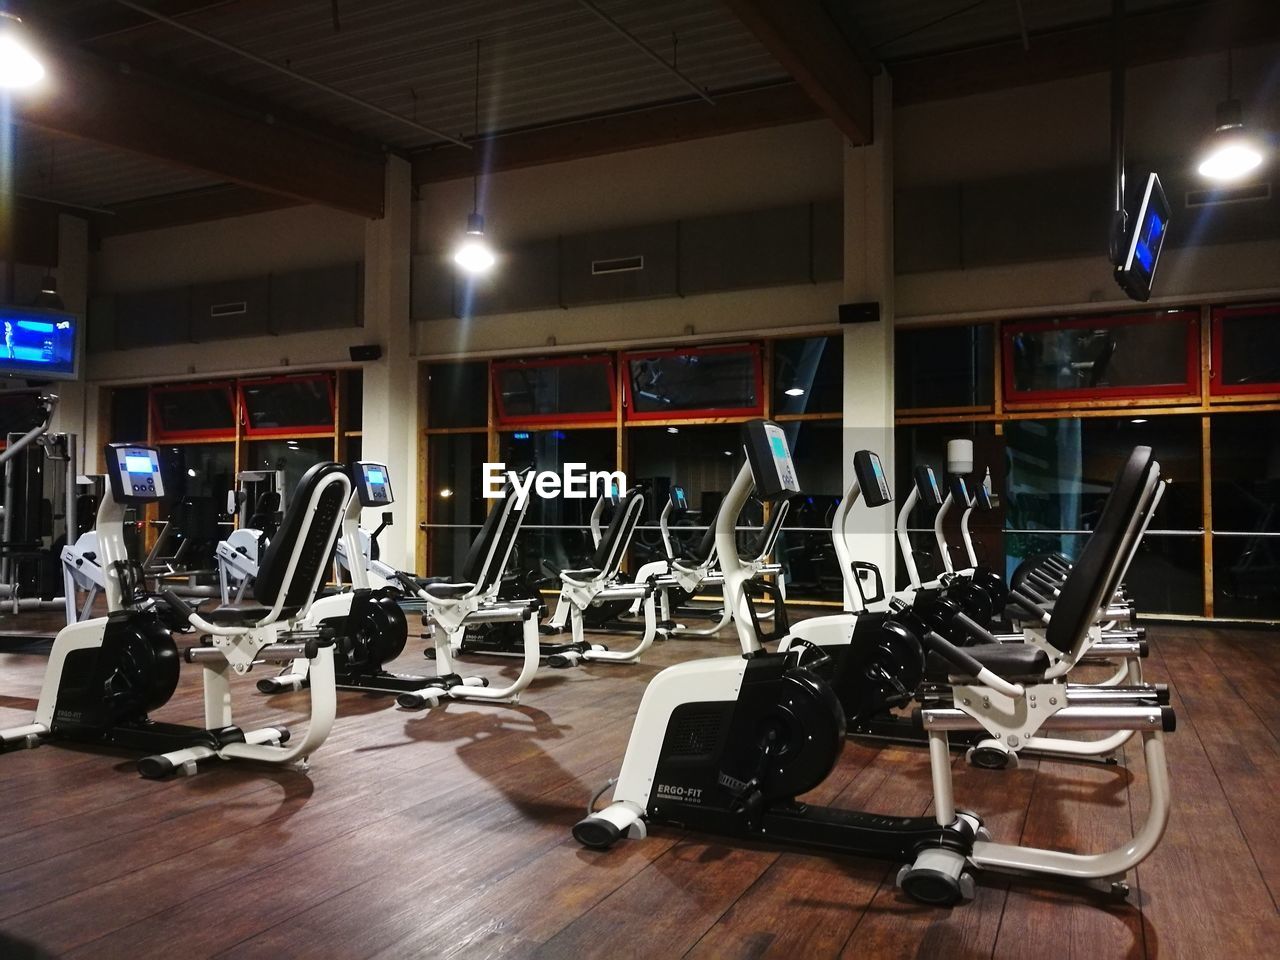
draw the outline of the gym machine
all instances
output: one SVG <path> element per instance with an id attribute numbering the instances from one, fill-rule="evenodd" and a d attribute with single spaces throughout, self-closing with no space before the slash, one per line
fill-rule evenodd
<path id="1" fill-rule="evenodd" d="M 748 593 L 735 539 L 735 521 L 754 486 L 765 500 L 785 499 L 800 492 L 784 431 L 776 424 L 758 419 L 743 426 L 747 459 L 730 491 L 715 534 L 743 654 L 679 664 L 662 670 L 645 691 L 610 804 L 579 822 L 572 831 L 581 844 L 606 849 L 623 837 L 644 838 L 651 824 L 665 824 L 743 838 L 760 838 L 903 862 L 897 881 L 908 895 L 925 903 L 950 904 L 973 895 L 975 869 L 1108 882 L 1113 893 L 1126 893 L 1122 875 L 1151 853 L 1165 830 L 1170 804 L 1162 735 L 1173 728 L 1173 711 L 1144 692 L 1117 691 L 1079 706 L 1069 702 L 1065 683 L 1043 677 L 1050 664 L 1042 651 L 1028 644 L 998 644 L 960 649 L 934 632 L 922 639 L 943 673 L 943 691 L 920 711 L 921 724 L 929 732 L 934 814 L 926 817 L 884 816 L 800 803 L 795 799 L 821 784 L 838 762 L 845 733 L 844 711 L 821 672 L 826 665 L 819 657 L 804 667 L 796 652 L 768 653 Z M 992 842 L 978 815 L 957 811 L 953 797 L 948 730 L 981 729 L 1015 743 L 1053 729 L 1142 730 L 1151 798 L 1147 820 L 1132 841 L 1109 853 L 1082 855 Z M 1056 643 L 1078 643 L 1117 573 L 1129 528 L 1117 522 L 1100 527 L 1064 591 Z"/>
<path id="2" fill-rule="evenodd" d="M 119 747 L 144 753 L 137 770 L 146 778 L 162 778 L 174 772 L 194 773 L 199 761 L 216 757 L 282 764 L 298 761 L 301 768 L 328 736 L 335 714 L 332 639 L 321 631 L 300 629 L 322 578 L 339 529 L 342 507 L 350 493 L 350 483 L 340 465 L 322 461 L 304 475 L 296 500 L 264 557 L 253 595 L 259 605 L 198 612 L 170 592 L 159 600 L 144 593 L 141 566 L 129 559 L 123 534 L 125 510 L 162 500 L 166 493 L 157 449 L 141 445 L 117 443 L 105 446 L 109 485 L 96 517 L 101 561 L 105 573 L 108 615 L 63 627 L 54 642 L 33 723 L 0 731 L 0 746 L 36 746 L 46 739 Z M 232 725 L 230 681 L 262 662 L 288 662 L 300 656 L 310 660 L 310 721 L 305 735 L 295 740 L 281 724 L 246 730 Z M 167 703 L 177 688 L 181 660 L 201 666 L 204 690 L 204 727 L 153 721 L 149 714 Z M 205 639 L 180 653 L 165 618 L 194 630 Z"/>
<path id="3" fill-rule="evenodd" d="M 215 549 L 220 593 L 223 605 L 241 601 L 256 577 L 260 559 L 283 515 L 285 482 L 284 470 L 241 471 L 237 478 L 237 489 L 228 493 L 227 513 L 237 518 L 237 525 Z"/>

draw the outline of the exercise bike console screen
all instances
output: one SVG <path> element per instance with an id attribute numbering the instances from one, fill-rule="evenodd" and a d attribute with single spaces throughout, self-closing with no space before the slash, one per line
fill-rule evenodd
<path id="1" fill-rule="evenodd" d="M 1116 281 L 1131 299 L 1144 302 L 1150 298 L 1154 278 L 1170 220 L 1170 209 L 1157 174 L 1152 172 L 1148 178 L 1134 228 L 1128 240 L 1126 259 L 1116 269 Z"/>
<path id="2" fill-rule="evenodd" d="M 355 464 L 354 477 L 357 493 L 362 507 L 384 507 L 395 503 L 391 487 L 387 467 L 383 464 L 365 461 L 360 461 Z"/>
<path id="3" fill-rule="evenodd" d="M 969 493 L 966 481 L 963 476 L 957 475 L 953 475 L 948 478 L 949 492 L 955 502 L 962 506 L 967 507 L 972 505 L 972 500 Z"/>
<path id="4" fill-rule="evenodd" d="M 153 448 L 129 444 L 108 444 L 105 449 L 105 457 L 113 495 L 117 502 L 123 504 L 135 504 L 159 501 L 165 497 L 165 488 L 162 476 L 158 451 Z"/>
<path id="5" fill-rule="evenodd" d="M 921 503 L 928 507 L 940 507 L 943 501 L 934 471 L 931 466 L 923 465 L 915 468 L 914 475 L 915 483 Z"/>
<path id="6" fill-rule="evenodd" d="M 672 486 L 670 494 L 670 501 L 674 509 L 678 511 L 688 511 L 688 504 L 685 491 L 682 486 Z"/>
<path id="7" fill-rule="evenodd" d="M 854 458 L 854 471 L 865 502 L 870 508 L 882 506 L 892 501 L 892 494 L 887 483 L 880 458 L 876 453 L 868 450 L 856 451 Z"/>
<path id="8" fill-rule="evenodd" d="M 800 492 L 800 488 L 785 433 L 779 425 L 771 421 L 757 420 L 744 424 L 744 446 L 756 486 L 755 495 L 762 501 L 784 500 Z"/>

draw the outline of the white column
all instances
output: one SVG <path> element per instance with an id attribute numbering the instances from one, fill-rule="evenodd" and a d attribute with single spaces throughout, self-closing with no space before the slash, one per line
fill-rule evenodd
<path id="1" fill-rule="evenodd" d="M 411 170 L 408 161 L 392 156 L 387 165 L 385 212 L 383 218 L 366 224 L 364 270 L 364 329 L 368 342 L 382 346 L 381 359 L 365 364 L 363 377 L 362 458 L 387 464 L 396 498 L 395 523 L 380 536 L 381 558 L 406 571 L 413 568 L 416 525 L 418 376 L 412 353 L 410 315 L 410 258 L 412 199 Z M 377 525 L 381 517 L 370 514 L 363 521 L 367 529 Z"/>
<path id="2" fill-rule="evenodd" d="M 894 321 L 892 103 L 890 79 L 883 73 L 875 80 L 874 143 L 863 147 L 844 146 L 844 302 L 878 301 L 880 308 L 880 322 L 847 325 L 844 329 L 844 478 L 846 486 L 852 481 L 852 455 L 859 449 L 869 449 L 879 453 L 890 481 L 894 476 Z M 851 514 L 851 551 L 855 558 L 876 563 L 881 568 L 890 591 L 893 587 L 895 552 L 893 533 L 894 508 L 890 506 L 869 510 L 860 505 Z"/>
<path id="3" fill-rule="evenodd" d="M 50 387 L 61 398 L 52 425 L 52 431 L 77 434 L 78 473 L 94 472 L 97 466 L 96 456 L 90 455 L 86 460 L 86 452 L 93 449 L 88 443 L 96 443 L 96 414 L 91 425 L 86 382 L 86 324 L 89 268 L 89 237 L 87 220 L 63 214 L 58 217 L 58 261 L 55 274 L 58 284 L 58 292 L 67 311 L 79 317 L 79 339 L 77 349 L 80 360 L 80 379 L 76 381 L 59 381 Z"/>

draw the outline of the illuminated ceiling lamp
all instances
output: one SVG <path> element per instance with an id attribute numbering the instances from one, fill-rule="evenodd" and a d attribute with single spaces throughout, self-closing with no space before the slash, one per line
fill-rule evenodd
<path id="1" fill-rule="evenodd" d="M 484 234 L 484 218 L 479 212 L 479 194 L 478 187 L 480 152 L 478 145 L 480 128 L 479 107 L 480 85 L 480 40 L 477 38 L 474 104 L 474 125 L 477 144 L 474 148 L 473 185 L 473 210 L 468 216 L 465 232 L 453 255 L 454 262 L 461 270 L 473 275 L 481 275 L 488 272 L 495 264 L 496 257 Z"/>
<path id="2" fill-rule="evenodd" d="M 60 311 L 65 310 L 65 304 L 58 292 L 57 281 L 51 272 L 47 272 L 41 280 L 40 291 L 32 304 L 38 308 Z"/>
<path id="3" fill-rule="evenodd" d="M 1218 183 L 1230 183 L 1238 181 L 1262 165 L 1264 158 L 1262 144 L 1245 128 L 1241 101 L 1233 96 L 1233 70 L 1232 53 L 1228 49 L 1228 73 L 1227 98 L 1217 105 L 1215 129 L 1206 142 L 1197 170 L 1202 177 Z"/>
<path id="4" fill-rule="evenodd" d="M 0 10 L 0 89 L 20 89 L 29 88 L 39 83 L 45 77 L 45 68 L 31 47 L 20 17 Z"/>

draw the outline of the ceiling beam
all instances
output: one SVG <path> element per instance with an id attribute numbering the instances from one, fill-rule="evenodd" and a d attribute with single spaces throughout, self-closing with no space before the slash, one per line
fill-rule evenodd
<path id="1" fill-rule="evenodd" d="M 380 152 L 359 149 L 319 139 L 278 122 L 265 113 L 250 113 L 147 74 L 124 63 L 113 63 L 67 44 L 50 41 L 43 45 L 50 62 L 48 90 L 15 100 L 15 118 L 24 124 L 152 157 L 257 190 L 269 192 L 300 202 L 315 203 L 372 218 L 382 216 L 385 158 Z"/>
<path id="2" fill-rule="evenodd" d="M 892 77 L 895 104 L 903 105 L 951 98 L 1107 71 L 1110 67 L 1110 21 L 1098 22 L 1030 35 L 1030 49 L 1025 51 L 1020 38 L 945 54 L 931 54 L 887 64 Z M 1272 42 L 1280 38 L 1280 4 L 1274 0 L 1218 0 L 1206 3 L 1134 13 L 1125 16 L 1126 59 L 1131 66 L 1196 56 L 1236 47 Z"/>
<path id="3" fill-rule="evenodd" d="M 97 12 L 82 13 L 74 17 L 66 16 L 59 18 L 66 29 L 80 43 L 102 42 L 114 42 L 129 39 L 137 32 L 154 32 L 161 24 L 142 13 L 112 4 Z M 150 5 L 157 12 L 167 16 L 179 18 L 219 8 L 243 6 L 243 0 L 152 0 Z"/>
<path id="4" fill-rule="evenodd" d="M 696 99 L 499 135 L 476 142 L 474 152 L 450 146 L 429 149 L 412 155 L 414 185 L 472 176 L 477 159 L 483 160 L 485 173 L 535 166 L 821 118 L 821 112 L 796 84 L 786 83 L 747 91 L 715 94 L 715 107 Z"/>
<path id="5" fill-rule="evenodd" d="M 872 142 L 872 69 L 860 61 L 845 39 L 839 25 L 829 17 L 818 0 L 723 0 L 729 8 L 854 145 L 863 145 Z"/>
<path id="6" fill-rule="evenodd" d="M 91 217 L 95 235 L 100 238 L 260 213 L 297 206 L 300 202 L 277 194 L 265 193 L 233 184 L 219 186 L 124 202 L 109 206 L 109 212 Z"/>

